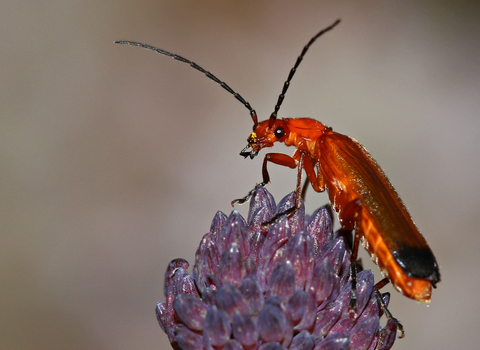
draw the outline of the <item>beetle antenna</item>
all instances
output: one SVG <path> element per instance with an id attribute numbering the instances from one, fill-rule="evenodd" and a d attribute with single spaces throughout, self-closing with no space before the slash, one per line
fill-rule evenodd
<path id="1" fill-rule="evenodd" d="M 131 41 L 125 41 L 121 40 L 113 42 L 116 44 L 121 44 L 133 46 L 138 46 L 158 53 L 163 55 L 168 56 L 174 59 L 187 64 L 199 71 L 203 73 L 209 78 L 218 84 L 226 90 L 231 94 L 247 108 L 250 112 L 251 117 L 254 123 L 254 128 L 258 125 L 258 118 L 256 112 L 246 100 L 239 94 L 232 89 L 224 82 L 219 79 L 214 75 L 200 66 L 193 62 L 183 57 L 153 46 L 147 44 Z"/>
<path id="2" fill-rule="evenodd" d="M 277 119 L 277 114 L 284 99 L 287 91 L 290 85 L 290 83 L 298 67 L 302 61 L 306 53 L 310 47 L 320 36 L 334 28 L 334 27 L 340 23 L 340 18 L 331 25 L 317 33 L 314 37 L 312 37 L 308 43 L 304 47 L 300 55 L 297 59 L 295 63 L 293 68 L 291 69 L 287 79 L 284 84 L 282 90 L 281 94 L 279 96 L 273 112 L 272 113 L 269 119 L 269 127 L 273 127 L 273 122 Z"/>

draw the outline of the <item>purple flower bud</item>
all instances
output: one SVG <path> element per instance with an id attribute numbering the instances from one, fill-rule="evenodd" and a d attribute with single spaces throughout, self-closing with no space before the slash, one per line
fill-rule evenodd
<path id="1" fill-rule="evenodd" d="M 371 317 L 360 322 L 355 325 L 352 330 L 351 334 L 351 338 L 350 345 L 353 349 L 362 350 L 368 350 L 379 328 L 379 318 Z"/>
<path id="2" fill-rule="evenodd" d="M 212 346 L 222 346 L 230 339 L 231 331 L 231 326 L 228 317 L 224 311 L 218 309 L 214 306 L 209 309 L 206 317 L 204 326 L 203 335 L 204 338 L 208 338 L 209 342 Z"/>
<path id="3" fill-rule="evenodd" d="M 292 234 L 297 234 L 305 225 L 305 208 L 302 202 L 300 209 L 299 207 L 293 214 L 288 217 L 288 221 L 292 232 Z M 275 214 L 277 215 L 283 213 L 287 210 L 291 208 L 295 205 L 295 192 L 292 192 L 282 199 L 278 205 Z"/>
<path id="4" fill-rule="evenodd" d="M 258 329 L 250 315 L 245 313 L 236 312 L 233 317 L 232 325 L 232 329 L 234 338 L 247 347 L 251 346 L 258 341 Z"/>
<path id="5" fill-rule="evenodd" d="M 160 326 L 165 333 L 167 332 L 166 316 L 166 312 L 167 308 L 166 307 L 166 303 L 162 302 L 158 302 L 155 311 L 157 318 L 157 320 Z"/>
<path id="6" fill-rule="evenodd" d="M 275 214 L 276 205 L 273 196 L 263 187 L 259 187 L 250 202 L 248 217 L 248 223 L 251 229 L 260 230 L 263 223 L 268 221 L 272 219 Z"/>
<path id="7" fill-rule="evenodd" d="M 306 225 L 306 229 L 312 237 L 314 244 L 314 249 L 315 257 L 318 258 L 320 250 L 328 241 L 332 240 L 333 234 L 333 222 L 331 214 L 331 208 L 330 210 L 325 206 L 320 208 L 312 214 Z"/>
<path id="8" fill-rule="evenodd" d="M 245 221 L 241 215 L 235 210 L 234 210 L 228 218 L 226 222 L 223 226 L 218 237 L 219 252 L 222 252 L 233 243 L 237 244 L 243 256 L 248 256 L 249 254 L 248 232 Z"/>
<path id="9" fill-rule="evenodd" d="M 172 291 L 173 277 L 178 269 L 179 268 L 183 268 L 184 270 L 188 270 L 189 264 L 185 259 L 178 258 L 171 261 L 168 266 L 165 274 L 164 289 L 164 293 L 166 297 L 171 289 Z"/>
<path id="10" fill-rule="evenodd" d="M 202 294 L 206 288 L 209 284 L 207 281 L 207 276 L 213 274 L 217 274 L 220 258 L 220 254 L 218 249 L 218 245 L 212 240 L 212 234 L 206 234 L 202 240 L 199 247 L 196 252 L 196 261 L 193 270 L 193 276 L 196 282 L 197 287 Z"/>
<path id="11" fill-rule="evenodd" d="M 259 258 L 260 261 L 257 273 L 258 282 L 263 290 L 266 290 L 269 283 L 272 272 L 277 266 L 285 260 L 285 246 L 289 239 L 292 237 L 290 228 L 286 217 L 281 217 L 276 223 L 271 226 L 265 239 L 263 247 L 260 249 Z"/>
<path id="12" fill-rule="evenodd" d="M 219 211 L 215 214 L 213 221 L 212 219 L 212 221 L 210 229 L 210 232 L 214 238 L 214 239 L 218 238 L 218 236 L 226 222 L 227 222 L 227 217 L 223 212 Z"/>
<path id="13" fill-rule="evenodd" d="M 175 342 L 175 336 L 174 332 L 175 328 L 175 313 L 173 307 L 174 295 L 170 293 L 167 298 L 165 303 L 157 303 L 156 311 L 157 319 L 161 327 L 165 332 L 169 338 L 170 342 Z"/>
<path id="14" fill-rule="evenodd" d="M 356 302 L 357 313 L 360 314 L 364 309 L 366 305 L 371 298 L 374 299 L 376 298 L 373 292 L 374 282 L 374 276 L 372 270 L 364 270 L 357 274 L 357 304 Z"/>
<path id="15" fill-rule="evenodd" d="M 297 289 L 304 289 L 306 281 L 310 280 L 313 272 L 315 263 L 314 256 L 314 249 L 312 237 L 305 229 L 302 229 L 288 241 L 285 251 L 285 256 L 291 263 L 293 267 L 295 275 L 295 283 Z"/>
<path id="16" fill-rule="evenodd" d="M 192 331 L 187 328 L 181 328 L 176 335 L 176 341 L 182 350 L 197 350 L 203 348 L 203 337 L 199 334 Z"/>
<path id="17" fill-rule="evenodd" d="M 332 294 L 333 290 L 337 288 L 338 284 L 338 277 L 334 273 L 333 268 L 328 258 L 327 257 L 322 260 L 318 262 L 313 271 L 311 279 L 307 281 L 306 290 L 314 295 L 318 306 L 323 308 L 326 304 Z"/>
<path id="18" fill-rule="evenodd" d="M 319 311 L 316 316 L 316 321 L 315 326 L 313 332 L 314 335 L 320 337 L 325 337 L 340 318 L 342 312 L 343 306 L 341 302 L 335 302 L 330 304 L 325 308 Z"/>
<path id="19" fill-rule="evenodd" d="M 386 324 L 385 328 L 381 329 L 379 333 L 378 338 L 377 344 L 375 348 L 375 350 L 387 350 L 391 348 L 396 338 L 397 328 L 397 324 L 396 320 L 392 319 L 389 319 Z"/>
<path id="20" fill-rule="evenodd" d="M 345 334 L 350 333 L 350 332 L 353 328 L 355 324 L 355 318 L 347 312 L 343 314 L 341 318 L 334 324 L 329 333 L 332 334 L 338 333 Z"/>
<path id="21" fill-rule="evenodd" d="M 216 305 L 216 290 L 213 290 L 215 289 L 208 287 L 210 288 L 206 288 L 202 295 L 202 301 L 203 301 L 208 305 L 211 307 L 211 306 Z"/>
<path id="22" fill-rule="evenodd" d="M 248 313 L 249 309 L 248 303 L 242 294 L 239 289 L 228 283 L 224 283 L 218 290 L 216 294 L 216 299 L 218 308 L 226 313 L 231 323 L 233 317 L 236 312 Z"/>
<path id="23" fill-rule="evenodd" d="M 248 221 L 248 227 L 242 216 L 235 210 L 229 216 L 217 211 L 208 233 L 204 235 L 196 252 L 192 278 L 187 272 L 188 262 L 182 259 L 174 259 L 166 270 L 164 291 L 167 301 L 157 303 L 156 314 L 160 327 L 168 336 L 174 349 L 201 350 L 280 350 L 284 349 L 307 350 L 336 350 L 340 349 L 389 350 L 394 343 L 397 331 L 397 322 L 389 319 L 384 329 L 379 327 L 379 320 L 383 313 L 375 296 L 373 274 L 368 270 L 357 272 L 357 300 L 355 313 L 350 312 L 351 285 L 349 280 L 350 268 L 350 254 L 347 250 L 343 236 L 333 235 L 331 209 L 323 206 L 306 220 L 303 206 L 288 215 L 282 215 L 270 225 L 262 225 L 294 205 L 294 193 L 290 193 L 276 206 L 273 198 L 264 187 L 259 187 L 251 200 Z M 381 297 L 387 304 L 391 296 L 387 293 Z"/>
<path id="24" fill-rule="evenodd" d="M 245 298 L 248 304 L 249 308 L 249 315 L 254 316 L 258 315 L 263 306 L 264 302 L 264 298 L 263 293 L 258 284 L 254 279 L 250 278 L 245 278 L 240 286 L 240 290 L 242 294 Z"/>
<path id="25" fill-rule="evenodd" d="M 244 261 L 238 245 L 237 243 L 233 242 L 223 253 L 221 257 L 219 269 L 218 268 L 219 279 L 221 283 L 229 283 L 235 285 L 237 288 L 241 283 L 242 279 L 245 274 L 244 265 Z"/>
<path id="26" fill-rule="evenodd" d="M 315 343 L 314 338 L 307 330 L 304 330 L 298 334 L 294 337 L 290 346 L 289 349 L 294 350 L 312 350 L 314 347 Z"/>
<path id="27" fill-rule="evenodd" d="M 319 343 L 315 346 L 314 350 L 348 350 L 350 345 L 350 336 L 347 334 L 338 333 L 340 334 L 334 334 L 330 335 L 324 340 L 320 343 Z"/>
<path id="28" fill-rule="evenodd" d="M 277 266 L 273 272 L 270 280 L 269 287 L 268 295 L 272 295 L 277 296 L 285 303 L 293 294 L 295 290 L 295 272 L 292 265 L 288 260 L 283 263 Z"/>
<path id="29" fill-rule="evenodd" d="M 229 339 L 231 340 L 228 340 L 223 348 L 223 350 L 244 350 L 242 344 L 237 341 L 233 339 Z"/>
<path id="30" fill-rule="evenodd" d="M 286 305 L 286 309 L 287 309 L 291 317 L 294 324 L 294 331 L 300 331 L 310 329 L 313 324 L 315 320 L 316 314 L 316 302 L 314 296 L 310 293 L 308 293 L 301 289 L 299 289 L 291 296 Z"/>
<path id="31" fill-rule="evenodd" d="M 370 298 L 375 298 L 373 291 L 373 273 L 369 270 L 365 270 L 357 274 L 357 300 L 355 314 L 357 316 L 362 312 L 365 306 Z M 345 283 L 342 287 L 340 293 L 336 299 L 336 301 L 342 303 L 343 307 L 343 318 L 351 318 L 350 310 L 348 305 L 349 305 L 351 294 L 351 287 L 350 283 Z"/>
<path id="32" fill-rule="evenodd" d="M 199 331 L 203 330 L 204 323 L 209 307 L 200 299 L 191 295 L 185 294 L 179 294 L 175 299 L 173 307 L 178 317 L 182 323 L 190 329 L 194 331 Z"/>
<path id="33" fill-rule="evenodd" d="M 285 350 L 285 348 L 278 343 L 276 342 L 269 342 L 271 343 L 266 343 L 261 346 L 260 346 L 259 350 Z"/>
<path id="34" fill-rule="evenodd" d="M 251 266 L 248 270 L 252 272 L 246 274 L 256 273 L 257 269 L 260 259 L 260 252 L 264 244 L 266 237 L 266 231 L 263 229 L 258 229 L 253 231 L 251 236 L 249 240 L 250 248 L 250 255 L 247 259 L 251 260 Z"/>
<path id="35" fill-rule="evenodd" d="M 168 294 L 172 294 L 177 295 L 181 293 L 192 294 L 190 295 L 199 296 L 193 278 L 189 275 L 187 271 L 182 268 L 176 268 L 175 272 L 171 278 L 168 278 L 167 290 Z"/>
<path id="36" fill-rule="evenodd" d="M 337 276 L 341 276 L 343 262 L 344 256 L 346 252 L 346 247 L 343 238 L 337 238 L 336 240 L 330 241 L 325 244 L 320 251 L 319 258 L 323 260 L 326 256 L 328 258 L 333 268 L 334 272 Z"/>
<path id="37" fill-rule="evenodd" d="M 267 301 L 259 315 L 258 321 L 259 333 L 261 339 L 265 342 L 276 342 L 280 343 L 284 346 L 289 344 L 293 335 L 293 329 L 291 320 L 287 316 L 281 307 L 281 301 L 275 297 L 270 297 Z"/>
<path id="38" fill-rule="evenodd" d="M 376 297 L 373 293 L 370 299 L 366 305 L 363 311 L 358 319 L 358 322 L 365 319 L 372 318 L 376 316 L 379 316 L 381 311 L 377 301 Z"/>

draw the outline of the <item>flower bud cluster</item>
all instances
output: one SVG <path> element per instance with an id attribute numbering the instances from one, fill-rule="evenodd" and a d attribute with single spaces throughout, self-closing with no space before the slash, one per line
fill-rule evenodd
<path id="1" fill-rule="evenodd" d="M 294 193 L 289 194 L 276 206 L 273 197 L 265 188 L 260 187 L 252 198 L 247 221 L 235 210 L 228 217 L 220 211 L 215 215 L 209 233 L 205 234 L 196 253 L 192 276 L 187 273 L 188 262 L 182 259 L 175 259 L 169 264 L 165 277 L 165 291 L 166 301 L 157 303 L 156 313 L 159 323 L 174 348 L 188 350 L 212 349 L 239 350 L 274 350 L 289 349 L 304 350 L 357 349 L 390 349 L 395 340 L 397 325 L 395 320 L 389 319 L 383 329 L 378 322 L 382 313 L 374 293 L 374 279 L 371 270 L 360 271 L 357 276 L 357 302 L 355 315 L 351 313 L 348 306 L 350 298 L 350 254 L 346 248 L 344 238 L 334 234 L 330 207 L 321 207 L 306 219 L 303 205 L 289 217 L 283 216 L 269 227 L 261 225 L 294 205 Z M 383 294 L 384 301 L 388 304 L 389 294 Z"/>

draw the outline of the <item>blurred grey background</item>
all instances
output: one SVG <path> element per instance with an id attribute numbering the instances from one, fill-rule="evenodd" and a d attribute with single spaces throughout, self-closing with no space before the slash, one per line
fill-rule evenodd
<path id="1" fill-rule="evenodd" d="M 244 1 L 17 1 L 0 4 L 0 194 L 0 305 L 0 345 L 2 349 L 167 349 L 170 344 L 155 320 L 154 306 L 163 297 L 163 274 L 170 259 L 182 257 L 193 263 L 196 247 L 218 209 L 230 213 L 230 201 L 243 195 L 261 180 L 261 157 L 244 161 L 238 154 L 252 128 L 248 111 L 229 94 L 196 71 L 174 60 L 137 48 L 113 45 L 115 39 L 144 41 L 192 59 L 228 83 L 251 103 L 262 120 L 269 116 L 288 73 L 304 44 L 319 30 L 341 17 L 342 23 L 313 46 L 302 63 L 280 111 L 281 116 L 315 118 L 362 142 L 383 167 L 434 251 L 441 268 L 442 279 L 428 308 L 392 291 L 391 311 L 403 322 L 408 336 L 396 342 L 395 349 L 478 349 L 480 235 L 479 231 L 480 21 L 478 1 L 284 1 L 266 2 Z M 271 165 L 271 192 L 279 199 L 295 187 L 295 171 Z M 307 213 L 327 201 L 326 197 L 310 191 L 307 196 Z M 277 145 L 276 151 L 294 152 Z"/>

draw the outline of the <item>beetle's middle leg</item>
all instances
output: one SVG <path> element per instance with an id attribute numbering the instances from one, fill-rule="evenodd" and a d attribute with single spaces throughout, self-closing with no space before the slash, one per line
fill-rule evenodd
<path id="1" fill-rule="evenodd" d="M 295 162 L 298 170 L 297 181 L 295 193 L 295 201 L 294 206 L 281 213 L 279 213 L 270 220 L 262 225 L 269 226 L 276 222 L 281 216 L 285 215 L 289 216 L 296 212 L 301 206 L 301 202 L 305 191 L 309 181 L 318 193 L 319 189 L 316 180 L 317 176 L 315 172 L 312 159 L 309 154 L 305 151 L 300 151 L 297 153 L 299 156 L 298 164 L 296 160 Z M 307 175 L 307 179 L 304 185 L 302 187 L 302 183 L 303 169 Z M 291 157 L 291 159 L 295 159 Z"/>

